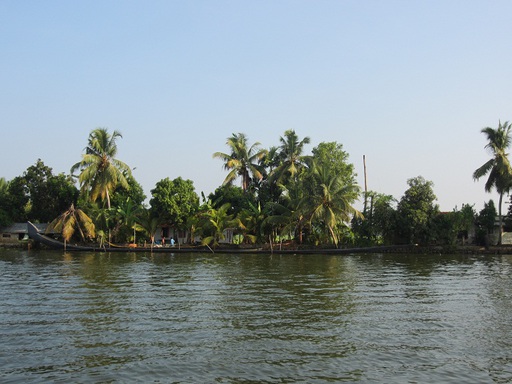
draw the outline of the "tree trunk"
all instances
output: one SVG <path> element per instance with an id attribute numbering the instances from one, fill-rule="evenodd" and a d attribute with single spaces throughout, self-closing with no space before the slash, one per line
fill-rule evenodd
<path id="1" fill-rule="evenodd" d="M 328 224 L 328 228 L 330 232 L 333 239 L 334 245 L 335 243 L 335 247 L 337 250 L 338 246 L 338 242 L 335 234 L 333 228 L 329 225 Z"/>
<path id="2" fill-rule="evenodd" d="M 110 210 L 111 207 L 110 202 L 110 198 L 108 188 L 106 189 L 107 205 L 108 209 Z"/>
<path id="3" fill-rule="evenodd" d="M 502 214 L 502 205 L 503 193 L 500 193 L 499 204 L 499 208 L 498 206 L 499 214 L 498 212 L 499 218 L 499 228 L 498 245 L 502 245 L 502 235 L 503 231 Z"/>

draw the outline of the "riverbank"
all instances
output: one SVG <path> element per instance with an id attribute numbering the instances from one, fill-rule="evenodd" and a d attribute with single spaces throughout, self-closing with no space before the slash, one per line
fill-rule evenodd
<path id="1" fill-rule="evenodd" d="M 97 252 L 143 252 L 166 253 L 249 253 L 304 254 L 342 254 L 365 253 L 383 253 L 406 254 L 431 254 L 446 255 L 461 254 L 476 255 L 480 254 L 485 255 L 495 255 L 512 254 L 512 245 L 491 246 L 487 247 L 472 245 L 421 246 L 413 245 L 380 246 L 366 247 L 344 247 L 337 249 L 317 247 L 275 246 L 271 248 L 268 244 L 260 246 L 234 245 L 225 245 L 216 248 L 212 248 L 205 246 L 199 246 L 163 247 L 159 246 L 151 247 L 118 247 L 106 249 L 96 249 Z M 17 243 L 0 243 L 0 249 L 51 249 L 41 244 L 37 244 L 32 241 L 22 241 Z"/>

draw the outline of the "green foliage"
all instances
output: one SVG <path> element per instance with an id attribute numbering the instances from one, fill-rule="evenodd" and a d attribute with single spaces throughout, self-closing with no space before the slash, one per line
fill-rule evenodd
<path id="1" fill-rule="evenodd" d="M 23 222 L 28 220 L 36 222 L 50 222 L 67 209 L 72 204 L 76 203 L 78 196 L 78 191 L 72 182 L 70 178 L 62 174 L 57 175 L 53 175 L 51 167 L 46 166 L 39 158 L 35 165 L 30 166 L 22 175 L 15 178 L 6 185 L 2 186 L 4 192 L 0 192 L 1 208 L 5 215 L 10 221 Z"/>
<path id="2" fill-rule="evenodd" d="M 212 207 L 219 208 L 228 202 L 230 205 L 230 210 L 229 214 L 236 216 L 244 209 L 249 209 L 256 204 L 256 200 L 253 194 L 249 192 L 244 192 L 242 188 L 230 185 L 222 185 L 207 197 L 211 202 Z"/>
<path id="3" fill-rule="evenodd" d="M 500 196 L 498 206 L 498 211 L 500 227 L 502 229 L 502 202 L 504 194 L 509 192 L 512 187 L 512 168 L 509 160 L 507 151 L 512 141 L 511 135 L 512 125 L 507 122 L 501 124 L 501 120 L 497 129 L 489 127 L 484 128 L 481 132 L 486 135 L 488 142 L 485 147 L 490 153 L 492 157 L 474 172 L 473 177 L 475 181 L 488 174 L 488 178 L 485 185 L 485 191 L 490 192 L 494 187 Z M 501 244 L 501 231 L 500 229 L 498 243 Z"/>
<path id="4" fill-rule="evenodd" d="M 153 190 L 151 190 L 152 197 L 150 201 L 151 210 L 161 218 L 162 223 L 167 223 L 177 229 L 186 229 L 186 224 L 188 217 L 194 215 L 198 209 L 199 205 L 199 198 L 195 191 L 192 180 L 184 180 L 180 177 L 173 180 L 166 178 L 158 182 Z"/>
<path id="5" fill-rule="evenodd" d="M 160 223 L 160 218 L 152 210 L 148 209 L 143 209 L 139 214 L 136 220 L 136 230 L 141 231 L 148 237 L 151 243 L 154 244 L 155 240 L 155 236 L 158 226 Z"/>
<path id="6" fill-rule="evenodd" d="M 475 224 L 475 218 L 476 214 L 472 206 L 467 204 L 463 204 L 461 210 L 454 209 L 452 212 L 439 213 L 434 220 L 435 236 L 435 241 L 437 244 L 448 245 L 456 245 L 460 239 L 463 245 L 468 238 L 469 233 L 473 228 Z"/>
<path id="7" fill-rule="evenodd" d="M 114 228 L 115 224 L 115 209 L 108 209 L 104 207 L 98 202 L 92 202 L 86 194 L 81 194 L 78 201 L 77 205 L 81 207 L 84 212 L 92 219 L 95 225 L 97 231 L 110 234 Z"/>
<path id="8" fill-rule="evenodd" d="M 242 181 L 242 188 L 245 192 L 249 189 L 251 177 L 260 180 L 263 178 L 263 167 L 258 163 L 264 158 L 266 151 L 259 148 L 260 144 L 258 141 L 249 147 L 246 134 L 241 133 L 237 133 L 228 138 L 226 143 L 231 150 L 230 154 L 219 152 L 213 154 L 213 158 L 218 158 L 224 161 L 224 168 L 229 171 L 224 181 L 223 185 L 231 184 L 237 177 L 241 177 Z"/>
<path id="9" fill-rule="evenodd" d="M 219 241 L 225 239 L 225 230 L 229 228 L 234 228 L 238 227 L 238 222 L 233 216 L 228 213 L 230 209 L 229 204 L 225 204 L 217 209 L 211 208 L 202 214 L 203 219 L 200 230 L 203 235 L 202 244 L 215 247 L 219 245 Z"/>
<path id="10" fill-rule="evenodd" d="M 340 182 L 346 185 L 356 184 L 356 174 L 354 169 L 354 165 L 348 162 L 349 160 L 349 154 L 343 150 L 343 145 L 336 142 L 322 142 L 312 150 L 312 157 L 317 165 L 327 165 L 333 173 L 337 174 L 340 179 Z"/>
<path id="11" fill-rule="evenodd" d="M 495 205 L 492 199 L 488 203 L 484 203 L 484 207 L 479 213 L 476 218 L 476 225 L 477 229 L 476 234 L 476 240 L 477 244 L 487 246 L 491 244 L 490 236 L 494 231 L 497 216 L 498 216 Z"/>
<path id="12" fill-rule="evenodd" d="M 26 222 L 28 219 L 28 214 L 31 208 L 29 193 L 26 186 L 26 181 L 23 176 L 18 176 L 9 182 L 8 190 L 5 199 L 5 208 L 12 222 Z"/>
<path id="13" fill-rule="evenodd" d="M 366 210 L 363 214 L 364 218 L 357 218 L 356 216 L 352 222 L 352 227 L 355 233 L 357 243 L 364 246 L 381 245 L 389 245 L 394 244 L 395 238 L 396 222 L 397 218 L 396 205 L 396 200 L 390 195 L 381 194 L 371 191 L 367 192 L 367 200 L 368 202 Z"/>
<path id="14" fill-rule="evenodd" d="M 346 223 L 350 222 L 353 216 L 362 216 L 360 212 L 354 208 L 352 204 L 357 200 L 360 190 L 358 186 L 353 183 L 347 183 L 351 178 L 347 177 L 347 173 L 339 173 L 335 166 L 340 164 L 320 159 L 319 164 L 314 157 L 305 180 L 306 184 L 305 187 L 306 191 L 304 207 L 310 220 L 311 225 L 317 228 L 322 227 L 330 234 L 333 243 L 337 248 L 339 242 L 340 234 L 345 232 Z"/>
<path id="15" fill-rule="evenodd" d="M 9 225 L 13 222 L 11 217 L 9 203 L 9 182 L 5 180 L 2 176 L 0 179 L 0 226 L 5 226 Z"/>
<path id="16" fill-rule="evenodd" d="M 49 216 L 47 205 L 53 201 L 54 197 L 50 192 L 50 181 L 52 177 L 52 170 L 48 167 L 39 159 L 35 165 L 29 167 L 26 171 L 23 176 L 25 183 L 25 189 L 31 202 L 31 208 L 29 214 L 29 220 L 42 220 L 44 223 L 52 220 L 59 214 L 65 209 L 59 210 L 55 216 L 51 211 Z M 66 208 L 69 207 L 69 203 L 68 203 Z"/>
<path id="17" fill-rule="evenodd" d="M 124 204 L 128 198 L 134 204 L 141 208 L 143 207 L 143 204 L 146 198 L 146 196 L 142 187 L 132 176 L 127 176 L 126 179 L 129 187 L 126 188 L 121 185 L 117 186 L 112 194 L 111 199 L 111 204 L 114 208 Z"/>
<path id="18" fill-rule="evenodd" d="M 314 148 L 312 157 L 303 154 L 304 146 L 309 143 L 309 136 L 300 141 L 295 132 L 289 129 L 281 139 L 281 146 L 270 150 L 264 164 L 271 165 L 270 176 L 263 184 L 259 196 L 260 204 L 266 207 L 265 211 L 268 215 L 267 222 L 283 236 L 294 236 L 301 245 L 305 237 L 315 243 L 330 239 L 336 246 L 341 238 L 346 239 L 352 236 L 347 236 L 347 224 L 353 216 L 361 214 L 352 207 L 359 194 L 359 189 L 355 182 L 354 166 L 348 162 L 348 155 L 343 149 L 342 145 L 335 142 L 323 143 Z"/>
<path id="19" fill-rule="evenodd" d="M 509 203 L 508 211 L 507 214 L 504 219 L 505 231 L 508 232 L 512 232 L 512 196 L 510 196 Z"/>
<path id="20" fill-rule="evenodd" d="M 426 181 L 423 177 L 419 176 L 408 180 L 409 187 L 405 192 L 398 205 L 397 212 L 397 226 L 399 238 L 402 242 L 409 244 L 417 243 L 420 244 L 427 244 L 433 240 L 433 220 L 439 211 L 439 207 L 433 203 L 437 199 L 433 191 L 433 183 L 430 181 Z"/>
<path id="21" fill-rule="evenodd" d="M 455 222 L 455 228 L 457 232 L 457 237 L 465 244 L 469 237 L 469 234 L 473 228 L 474 230 L 476 219 L 476 213 L 474 209 L 474 205 L 463 204 L 460 211 L 454 210 L 455 215 L 456 213 Z"/>
<path id="22" fill-rule="evenodd" d="M 125 242 L 130 241 L 136 244 L 136 232 L 138 227 L 136 223 L 137 223 L 139 215 L 143 209 L 141 205 L 134 203 L 129 197 L 121 204 L 114 209 L 113 210 L 113 214 L 116 224 L 114 231 L 115 241 Z"/>
<path id="23" fill-rule="evenodd" d="M 260 205 L 249 204 L 249 207 L 244 209 L 237 215 L 238 223 L 238 227 L 241 232 L 244 241 L 254 243 L 262 243 L 265 235 L 270 233 L 271 228 L 266 221 L 268 214 L 263 210 L 262 210 Z"/>
<path id="24" fill-rule="evenodd" d="M 117 147 L 116 140 L 123 137 L 120 132 L 114 131 L 111 136 L 105 128 L 97 128 L 92 131 L 89 136 L 85 154 L 82 156 L 82 160 L 74 165 L 71 169 L 72 174 L 77 170 L 81 170 L 78 178 L 82 192 L 87 192 L 92 202 L 94 202 L 99 198 L 107 203 L 107 209 L 111 208 L 110 197 L 112 193 L 119 185 L 129 190 L 129 185 L 126 178 L 131 176 L 131 171 L 127 164 L 115 158 L 117 154 Z"/>
<path id="25" fill-rule="evenodd" d="M 438 214 L 432 218 L 432 233 L 430 236 L 430 241 L 432 244 L 443 245 L 455 245 L 457 240 L 458 231 L 458 227 L 457 223 L 459 214 L 459 212 L 443 212 Z"/>
<path id="26" fill-rule="evenodd" d="M 310 144 L 310 138 L 306 137 L 302 140 L 300 140 L 294 130 L 288 130 L 284 132 L 284 136 L 280 138 L 281 145 L 279 146 L 276 154 L 276 158 L 279 162 L 277 167 L 271 172 L 270 177 L 271 181 L 285 185 L 291 177 L 296 179 L 305 165 L 308 157 L 303 155 L 305 145 Z"/>
<path id="27" fill-rule="evenodd" d="M 488 142 L 485 147 L 490 153 L 492 158 L 474 172 L 473 176 L 476 181 L 485 175 L 489 175 L 485 185 L 485 191 L 490 192 L 494 187 L 501 194 L 509 191 L 512 185 L 511 181 L 512 177 L 512 168 L 506 152 L 512 141 L 511 135 L 512 125 L 508 122 L 503 123 L 499 122 L 499 126 L 496 130 L 488 126 L 480 131 L 486 135 Z"/>
<path id="28" fill-rule="evenodd" d="M 303 180 L 289 182 L 287 186 L 281 185 L 283 192 L 279 202 L 269 202 L 266 207 L 267 217 L 266 222 L 276 229 L 281 238 L 297 238 L 299 243 L 302 244 L 303 240 L 304 229 L 308 221 L 306 217 L 307 212 L 304 207 L 305 201 L 305 190 Z"/>
<path id="29" fill-rule="evenodd" d="M 93 220 L 99 233 L 109 234 L 110 240 L 122 242 L 133 241 L 136 237 L 136 231 L 144 231 L 139 228 L 132 228 L 135 226 L 134 219 L 138 213 L 143 211 L 145 208 L 143 203 L 146 197 L 141 186 L 132 176 L 127 176 L 127 180 L 129 187 L 128 189 L 119 185 L 116 187 L 111 196 L 111 209 L 106 208 L 101 202 L 97 201 L 93 202 L 90 197 L 88 191 L 83 191 L 79 199 L 79 204 L 83 209 Z"/>

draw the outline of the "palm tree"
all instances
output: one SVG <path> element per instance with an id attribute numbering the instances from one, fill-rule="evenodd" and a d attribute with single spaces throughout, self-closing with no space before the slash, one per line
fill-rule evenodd
<path id="1" fill-rule="evenodd" d="M 7 193 L 9 185 L 9 183 L 4 177 L 0 177 L 0 194 L 4 194 Z"/>
<path id="2" fill-rule="evenodd" d="M 69 241 L 78 228 L 82 241 L 85 241 L 85 237 L 94 238 L 95 236 L 95 227 L 91 219 L 80 209 L 74 207 L 74 204 L 71 204 L 70 208 L 50 223 L 46 229 L 46 233 L 54 232 L 61 233 L 65 241 L 69 242 Z"/>
<path id="3" fill-rule="evenodd" d="M 149 237 L 151 242 L 151 246 L 153 246 L 155 241 L 155 235 L 157 231 L 158 226 L 161 222 L 161 220 L 158 216 L 154 215 L 152 211 L 148 209 L 146 209 L 140 212 L 139 216 L 136 221 L 134 228 L 135 229 L 144 231 Z"/>
<path id="4" fill-rule="evenodd" d="M 225 230 L 231 228 L 238 226 L 238 221 L 232 218 L 234 217 L 228 213 L 231 207 L 229 203 L 227 203 L 222 205 L 219 209 L 211 208 L 204 214 L 206 221 L 201 229 L 204 232 L 209 232 L 209 236 L 202 238 L 202 244 L 208 246 L 212 244 L 214 248 L 219 245 L 219 241 L 225 239 Z"/>
<path id="5" fill-rule="evenodd" d="M 118 206 L 115 213 L 118 221 L 117 224 L 117 231 L 125 228 L 133 229 L 133 244 L 137 243 L 136 242 L 136 231 L 138 227 L 136 224 L 136 222 L 141 211 L 141 206 L 137 205 L 128 197 L 125 202 Z"/>
<path id="6" fill-rule="evenodd" d="M 490 192 L 494 187 L 499 195 L 499 224 L 500 228 L 498 244 L 502 244 L 502 205 L 503 195 L 509 192 L 512 186 L 512 169 L 506 152 L 511 143 L 511 133 L 512 125 L 507 122 L 501 124 L 501 120 L 497 129 L 489 127 L 484 128 L 480 131 L 486 135 L 488 142 L 485 147 L 493 157 L 473 172 L 473 177 L 476 181 L 487 174 L 489 175 L 484 187 L 486 192 Z"/>
<path id="7" fill-rule="evenodd" d="M 307 204 L 310 208 L 310 224 L 314 220 L 318 220 L 326 226 L 337 249 L 338 246 L 338 238 L 334 230 L 338 224 L 349 222 L 353 216 L 362 217 L 361 213 L 351 205 L 358 197 L 360 188 L 354 184 L 347 184 L 343 182 L 342 175 L 333 172 L 331 167 L 327 165 L 320 165 L 312 162 L 312 183 L 311 192 L 307 198 Z"/>
<path id="8" fill-rule="evenodd" d="M 281 144 L 279 150 L 280 165 L 272 171 L 272 179 L 283 183 L 290 177 L 295 177 L 304 165 L 307 157 L 302 155 L 305 145 L 310 143 L 310 138 L 306 137 L 300 141 L 294 130 L 288 130 L 284 132 L 284 137 L 280 137 Z"/>
<path id="9" fill-rule="evenodd" d="M 278 185 L 282 191 L 280 198 L 280 202 L 269 203 L 269 211 L 273 212 L 268 216 L 266 220 L 269 224 L 277 226 L 280 230 L 280 236 L 298 236 L 298 243 L 302 245 L 303 239 L 303 235 L 304 229 L 307 223 L 305 205 L 306 200 L 305 196 L 304 181 L 299 179 L 285 185 Z"/>
<path id="10" fill-rule="evenodd" d="M 9 224 L 11 220 L 10 216 L 7 211 L 8 211 L 7 206 L 8 206 L 7 201 L 9 197 L 8 198 L 9 183 L 4 177 L 0 177 L 0 227 Z"/>
<path id="11" fill-rule="evenodd" d="M 260 180 L 263 178 L 262 169 L 258 162 L 262 160 L 266 153 L 265 149 L 259 149 L 260 143 L 256 142 L 251 146 L 249 148 L 246 135 L 242 133 L 237 133 L 228 138 L 226 144 L 231 148 L 231 154 L 219 152 L 214 153 L 212 157 L 221 159 L 225 162 L 224 167 L 226 170 L 230 170 L 223 183 L 224 185 L 232 183 L 239 175 L 242 179 L 242 189 L 247 192 L 251 176 Z"/>
<path id="12" fill-rule="evenodd" d="M 261 204 L 254 205 L 249 202 L 247 208 L 243 208 L 240 212 L 237 217 L 238 226 L 242 234 L 243 239 L 249 241 L 247 242 L 255 243 L 262 240 L 265 220 L 267 216 L 265 211 L 261 209 Z"/>
<path id="13" fill-rule="evenodd" d="M 88 145 L 85 150 L 87 152 L 82 156 L 82 160 L 71 167 L 71 174 L 77 170 L 81 171 L 78 178 L 82 191 L 86 191 L 90 190 L 90 197 L 93 202 L 100 198 L 107 201 L 107 208 L 110 209 L 110 195 L 115 188 L 119 185 L 129 190 L 129 185 L 127 181 L 127 177 L 131 176 L 131 171 L 127 164 L 115 158 L 117 154 L 117 149 L 116 138 L 123 138 L 120 132 L 114 131 L 111 136 L 105 128 L 96 128 L 90 134 L 88 140 Z"/>

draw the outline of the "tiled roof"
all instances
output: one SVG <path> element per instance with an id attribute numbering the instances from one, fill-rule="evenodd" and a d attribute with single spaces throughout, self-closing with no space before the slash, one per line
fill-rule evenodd
<path id="1" fill-rule="evenodd" d="M 21 233 L 23 234 L 28 233 L 27 223 L 15 223 L 10 226 L 4 227 L 0 227 L 0 233 L 8 233 L 17 234 Z M 37 227 L 39 231 L 44 233 L 48 225 L 49 224 L 43 223 L 35 223 L 33 224 Z"/>

